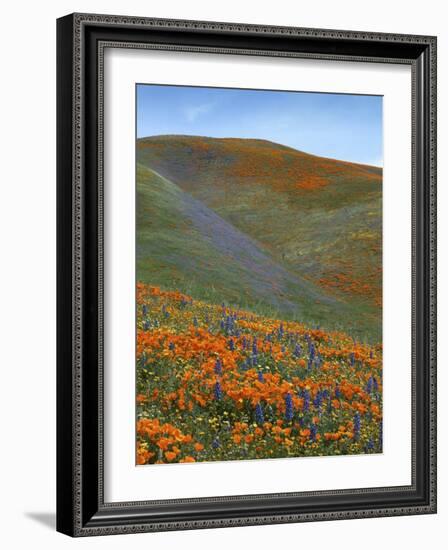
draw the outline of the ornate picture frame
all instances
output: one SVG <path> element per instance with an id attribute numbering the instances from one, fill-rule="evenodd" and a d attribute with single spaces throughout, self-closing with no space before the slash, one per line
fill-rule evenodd
<path id="1" fill-rule="evenodd" d="M 57 446 L 57 530 L 71 536 L 83 536 L 343 519 L 436 513 L 436 37 L 193 21 L 169 20 L 105 15 L 71 14 L 57 21 L 57 211 L 58 253 Z M 154 500 L 150 493 L 144 501 L 106 502 L 104 496 L 104 230 L 104 52 L 107 47 L 257 56 L 408 65 L 412 72 L 412 159 L 412 322 L 412 355 L 409 359 L 412 378 L 412 468 L 410 485 L 329 490 Z"/>

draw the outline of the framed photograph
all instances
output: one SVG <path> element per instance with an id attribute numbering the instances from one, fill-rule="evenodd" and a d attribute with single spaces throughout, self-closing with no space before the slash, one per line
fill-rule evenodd
<path id="1" fill-rule="evenodd" d="M 57 20 L 58 122 L 58 415 L 57 530 L 74 536 L 436 513 L 436 37 L 83 14 L 72 14 Z"/>

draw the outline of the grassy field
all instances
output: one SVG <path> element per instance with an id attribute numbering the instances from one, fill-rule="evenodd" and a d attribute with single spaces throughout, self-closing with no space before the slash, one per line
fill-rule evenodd
<path id="1" fill-rule="evenodd" d="M 138 175 L 138 273 L 141 280 L 190 293 L 194 297 L 213 301 L 222 297 L 235 305 L 256 308 L 262 314 L 295 319 L 347 331 L 357 337 L 378 341 L 381 337 L 381 190 L 382 180 L 381 169 L 315 157 L 274 143 L 259 140 L 215 139 L 190 136 L 158 136 L 137 140 Z"/>

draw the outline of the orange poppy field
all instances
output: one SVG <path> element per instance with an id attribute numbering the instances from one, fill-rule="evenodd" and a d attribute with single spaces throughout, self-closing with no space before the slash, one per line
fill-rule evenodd
<path id="1" fill-rule="evenodd" d="M 152 464 L 358 454 L 382 452 L 382 345 L 361 344 L 342 332 L 326 331 L 293 321 L 283 321 L 230 307 L 224 302 L 218 305 L 195 299 L 186 294 L 139 282 L 137 286 L 137 425 L 136 464 Z"/>

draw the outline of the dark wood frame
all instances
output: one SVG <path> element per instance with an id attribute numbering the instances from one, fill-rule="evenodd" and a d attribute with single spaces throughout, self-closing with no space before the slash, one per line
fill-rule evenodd
<path id="1" fill-rule="evenodd" d="M 58 310 L 57 431 L 57 530 L 72 536 L 81 536 L 168 530 L 432 513 L 436 512 L 436 234 L 436 38 L 432 37 L 205 22 L 167 20 L 84 14 L 72 14 L 57 21 L 57 159 Z M 276 56 L 408 64 L 412 66 L 413 182 L 413 358 L 412 410 L 413 414 L 412 485 L 402 487 L 239 496 L 114 504 L 104 502 L 102 472 L 102 389 L 103 375 L 102 352 L 102 276 L 102 208 L 103 194 L 102 171 L 102 55 L 105 47 L 150 48 Z"/>

